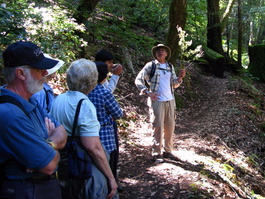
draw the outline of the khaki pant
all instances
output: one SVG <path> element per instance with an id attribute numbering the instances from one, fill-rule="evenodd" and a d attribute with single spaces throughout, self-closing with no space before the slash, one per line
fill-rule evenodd
<path id="1" fill-rule="evenodd" d="M 173 134 L 175 127 L 175 100 L 170 100 L 172 101 L 152 101 L 150 109 L 149 108 L 150 114 L 150 122 L 152 122 L 153 126 L 153 142 L 152 153 L 153 155 L 162 154 L 162 148 L 164 147 L 165 152 L 171 152 L 173 148 Z M 163 138 L 164 139 L 164 146 L 163 144 Z"/>

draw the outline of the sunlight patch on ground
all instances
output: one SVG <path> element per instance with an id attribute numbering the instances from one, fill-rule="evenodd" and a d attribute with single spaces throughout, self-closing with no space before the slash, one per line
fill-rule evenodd
<path id="1" fill-rule="evenodd" d="M 198 156 L 194 151 L 180 150 L 176 150 L 178 151 L 174 151 L 174 155 L 175 155 L 182 160 L 185 161 L 189 162 L 193 164 L 197 164 L 199 160 L 200 161 L 204 161 L 202 159 L 206 158 L 203 156 Z"/>
<path id="2" fill-rule="evenodd" d="M 136 125 L 138 126 L 132 125 L 131 124 L 128 128 L 129 130 L 133 132 L 130 136 L 134 143 L 138 145 L 145 146 L 152 146 L 152 137 L 151 135 L 152 127 L 150 123 L 142 122 L 140 122 Z M 140 135 L 142 136 L 139 136 Z"/>
<path id="3" fill-rule="evenodd" d="M 207 191 L 210 194 L 219 195 L 219 191 L 226 188 L 226 186 L 219 182 L 219 178 L 222 178 L 224 182 L 228 183 L 230 187 L 231 187 L 244 195 L 243 193 L 250 190 L 242 190 L 238 187 L 236 178 L 236 174 L 234 173 L 234 169 L 227 164 L 215 160 L 211 157 L 197 154 L 193 151 L 178 150 L 174 154 L 182 160 L 175 162 L 174 161 L 170 162 L 164 162 L 147 168 L 148 173 L 158 178 L 162 177 L 166 179 L 166 181 L 175 180 L 179 185 L 181 189 L 186 189 L 190 187 Z M 220 183 L 220 190 L 216 190 L 213 185 L 219 183 Z M 229 193 L 232 197 L 235 196 L 233 192 Z"/>
<path id="4" fill-rule="evenodd" d="M 133 185 L 135 185 L 139 183 L 139 180 L 137 180 L 130 178 L 125 178 L 121 180 L 125 183 L 127 183 Z"/>
<path id="5" fill-rule="evenodd" d="M 191 162 L 195 160 L 198 162 L 202 161 L 206 157 L 211 158 L 213 162 L 220 163 L 221 161 L 224 163 L 228 163 L 230 162 L 239 167 L 249 171 L 251 173 L 256 173 L 255 168 L 254 170 L 248 162 L 248 158 L 249 159 L 243 151 L 239 150 L 234 150 L 225 145 L 220 146 L 215 144 L 214 142 L 212 143 L 206 140 L 202 140 L 202 138 L 199 142 L 198 139 L 191 138 L 189 139 L 179 141 L 179 145 L 181 146 L 185 142 L 186 147 L 184 151 L 180 149 L 176 151 L 176 155 L 180 158 L 187 161 Z M 205 155 L 199 155 L 195 153 L 202 153 Z M 217 139 L 218 141 L 219 138 L 214 137 L 212 140 Z M 196 156 L 200 156 L 197 159 Z M 218 157 L 216 160 L 216 156 Z"/>
<path id="6" fill-rule="evenodd" d="M 176 175 L 174 177 L 177 177 L 176 179 L 181 176 L 185 175 L 185 174 L 190 171 L 187 171 L 181 167 L 175 165 L 170 163 L 159 163 L 161 164 L 154 165 L 148 168 L 147 169 L 148 173 L 150 174 L 159 176 L 170 175 L 173 177 L 173 176 L 172 175 Z"/>
<path id="7" fill-rule="evenodd" d="M 156 180 L 160 181 L 161 186 L 162 184 L 166 184 L 172 182 L 179 185 L 181 189 L 187 189 L 191 186 L 189 185 L 200 180 L 200 175 L 196 172 L 190 171 L 183 168 L 174 164 L 170 163 L 161 163 L 148 168 L 147 169 L 147 173 L 151 174 L 152 176 L 156 176 Z"/>
<path id="8" fill-rule="evenodd" d="M 231 159 L 225 162 L 220 161 L 212 158 L 211 156 L 199 155 L 192 151 L 177 151 L 175 154 L 184 161 L 193 164 L 197 165 L 195 164 L 201 165 L 200 178 L 200 180 L 195 183 L 201 189 L 205 188 L 207 190 L 213 190 L 209 187 L 210 185 L 207 179 L 210 178 L 216 179 L 221 178 L 234 189 L 241 193 L 248 192 L 250 191 L 246 186 L 244 190 L 242 190 L 237 186 L 242 183 L 237 180 L 237 175 L 235 172 L 235 167 L 231 166 L 228 161 L 233 161 L 234 163 L 238 163 L 236 159 Z M 241 165 L 244 164 L 242 163 L 244 162 L 240 161 Z"/>

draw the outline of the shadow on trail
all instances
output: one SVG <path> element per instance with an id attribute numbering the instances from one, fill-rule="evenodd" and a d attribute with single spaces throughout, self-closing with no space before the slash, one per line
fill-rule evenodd
<path id="1" fill-rule="evenodd" d="M 195 184 L 192 186 L 188 175 L 194 175 L 194 173 L 198 173 L 198 175 L 207 175 L 207 177 L 221 183 L 226 183 L 218 174 L 209 170 L 204 168 L 204 165 L 200 164 L 195 165 L 185 161 L 175 161 L 165 158 L 163 163 L 154 163 L 150 154 L 150 147 L 138 145 L 127 145 L 126 150 L 120 154 L 120 167 L 119 180 L 123 187 L 123 192 L 119 194 L 121 199 L 140 199 L 145 198 L 156 199 L 165 198 L 169 199 L 208 198 L 216 198 L 205 190 L 196 188 Z"/>

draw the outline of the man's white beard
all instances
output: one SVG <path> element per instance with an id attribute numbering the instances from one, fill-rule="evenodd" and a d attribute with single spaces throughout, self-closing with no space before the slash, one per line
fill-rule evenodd
<path id="1" fill-rule="evenodd" d="M 26 70 L 27 77 L 26 82 L 27 89 L 29 93 L 33 94 L 38 92 L 39 91 L 43 89 L 43 87 L 42 80 L 39 81 L 33 78 L 30 72 L 30 69 Z"/>

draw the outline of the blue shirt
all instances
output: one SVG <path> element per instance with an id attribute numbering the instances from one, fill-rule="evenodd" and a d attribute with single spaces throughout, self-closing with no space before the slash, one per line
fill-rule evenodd
<path id="1" fill-rule="evenodd" d="M 35 99 L 40 105 L 42 107 L 48 112 L 46 113 L 49 113 L 53 102 L 55 97 L 54 98 L 54 94 L 53 90 L 50 85 L 45 82 L 43 84 L 43 89 L 40 91 L 36 93 L 31 96 L 31 99 Z"/>
<path id="2" fill-rule="evenodd" d="M 55 98 L 50 114 L 64 126 L 69 136 L 71 136 L 73 126 L 74 118 L 78 102 L 82 99 L 84 99 L 81 105 L 77 123 L 76 132 L 76 136 L 85 137 L 99 136 L 100 125 L 97 119 L 96 110 L 95 106 L 92 103 L 87 97 L 86 95 L 78 91 L 72 91 L 70 90 L 60 95 Z"/>
<path id="3" fill-rule="evenodd" d="M 106 149 L 109 154 L 114 150 L 117 149 L 115 141 L 115 138 L 113 126 L 112 122 L 113 120 L 121 118 L 123 113 L 118 103 L 115 99 L 112 93 L 108 90 L 103 86 L 103 85 L 99 84 L 88 94 L 88 97 L 95 106 L 97 111 L 97 115 L 98 121 L 99 121 L 101 126 L 99 134 L 100 135 L 100 139 L 103 145 Z"/>
<path id="4" fill-rule="evenodd" d="M 0 164 L 8 161 L 9 163 L 5 170 L 5 174 L 8 179 L 24 179 L 40 175 L 45 175 L 36 172 L 34 173 L 27 173 L 25 168 L 30 168 L 40 170 L 49 164 L 55 156 L 57 152 L 45 141 L 48 137 L 47 130 L 45 124 L 44 118 L 47 117 L 51 118 L 57 128 L 57 126 L 61 125 L 52 118 L 39 106 L 33 102 L 31 103 L 20 96 L 4 88 L 0 88 L 0 95 L 8 95 L 13 97 L 18 100 L 29 114 L 30 118 L 18 107 L 16 105 L 9 103 L 4 103 L 0 104 Z"/>

